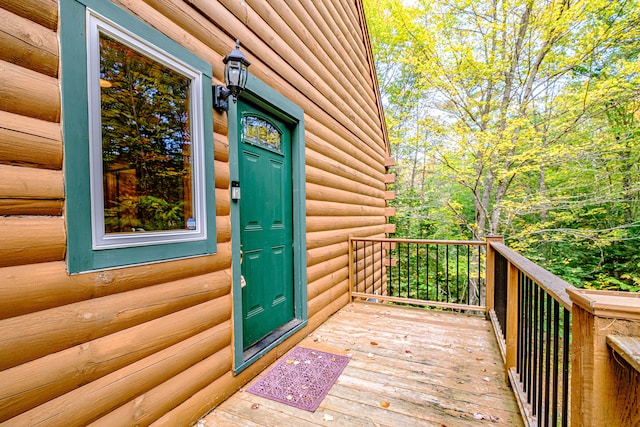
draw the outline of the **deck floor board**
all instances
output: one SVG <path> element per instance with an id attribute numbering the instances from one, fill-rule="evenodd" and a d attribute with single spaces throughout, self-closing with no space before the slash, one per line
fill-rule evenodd
<path id="1" fill-rule="evenodd" d="M 312 413 L 247 393 L 244 388 L 224 402 L 205 418 L 205 426 L 348 426 L 436 426 L 441 427 L 490 425 L 495 426 L 523 426 L 513 394 L 504 381 L 503 365 L 497 344 L 489 322 L 479 316 L 367 303 L 353 303 L 342 309 L 299 344 L 350 355 L 352 359 L 316 412 Z M 481 421 L 473 417 L 486 416 Z"/>

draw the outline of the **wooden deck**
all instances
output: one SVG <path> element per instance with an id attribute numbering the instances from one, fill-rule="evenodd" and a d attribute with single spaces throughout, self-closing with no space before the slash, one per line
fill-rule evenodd
<path id="1" fill-rule="evenodd" d="M 504 382 L 503 365 L 491 326 L 483 317 L 368 303 L 353 303 L 342 309 L 303 341 L 300 345 L 352 356 L 351 361 L 315 413 L 302 410 L 250 394 L 241 390 L 215 409 L 199 424 L 206 426 L 402 426 L 471 426 L 488 425 L 523 426 L 512 392 Z"/>

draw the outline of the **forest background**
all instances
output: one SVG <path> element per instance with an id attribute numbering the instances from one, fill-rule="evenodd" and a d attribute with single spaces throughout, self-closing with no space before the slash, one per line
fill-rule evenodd
<path id="1" fill-rule="evenodd" d="M 577 287 L 640 291 L 640 6 L 635 0 L 364 0 L 366 14 L 396 169 L 396 237 L 435 239 L 479 239 L 491 235 L 502 235 L 509 246 Z"/>

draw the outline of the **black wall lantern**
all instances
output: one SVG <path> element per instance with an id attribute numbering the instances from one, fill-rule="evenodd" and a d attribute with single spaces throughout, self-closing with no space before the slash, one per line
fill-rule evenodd
<path id="1" fill-rule="evenodd" d="M 235 103 L 241 91 L 245 89 L 248 73 L 247 69 L 250 63 L 240 50 L 240 41 L 236 40 L 236 47 L 222 60 L 225 65 L 224 75 L 226 86 L 218 85 L 213 85 L 213 106 L 218 112 L 228 111 L 228 96 L 232 96 Z"/>

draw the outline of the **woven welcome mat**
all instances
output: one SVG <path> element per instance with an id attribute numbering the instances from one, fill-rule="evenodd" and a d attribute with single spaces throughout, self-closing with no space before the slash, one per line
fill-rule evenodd
<path id="1" fill-rule="evenodd" d="M 283 359 L 246 390 L 251 393 L 260 396 L 292 406 L 312 412 L 316 410 L 332 386 L 349 362 L 349 357 L 334 354 L 298 346 L 282 358 Z"/>

